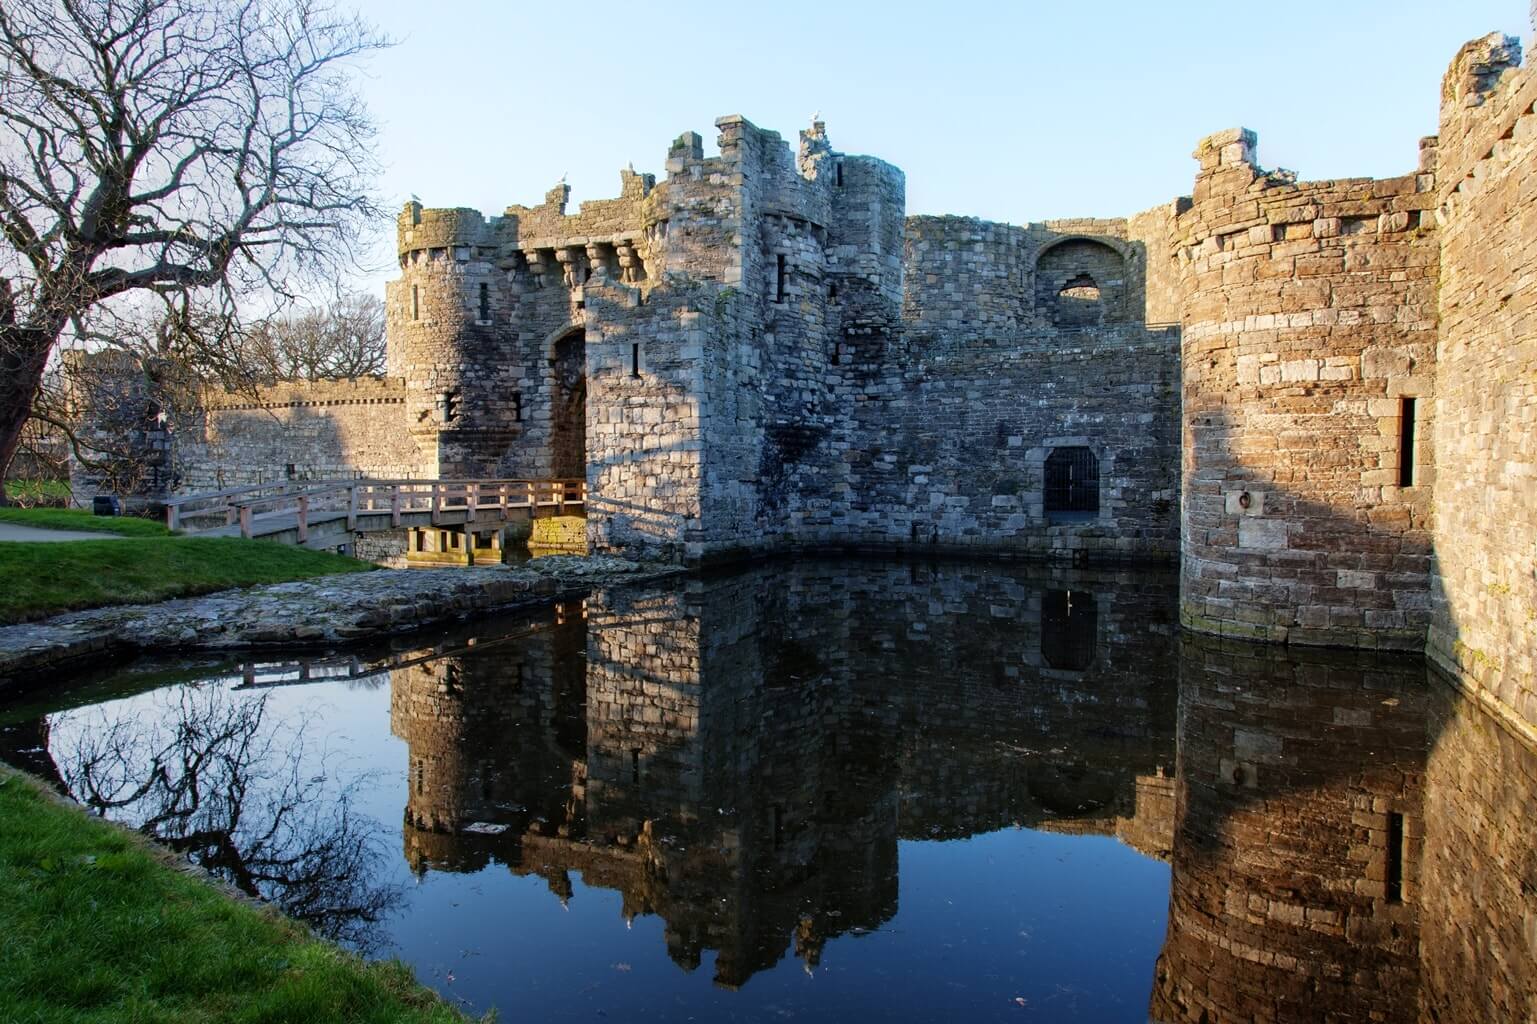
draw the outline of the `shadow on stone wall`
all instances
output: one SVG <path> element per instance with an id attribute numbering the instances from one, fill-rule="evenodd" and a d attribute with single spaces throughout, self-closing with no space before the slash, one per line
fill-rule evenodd
<path id="1" fill-rule="evenodd" d="M 1187 420 L 1186 535 L 1180 614 L 1186 625 L 1230 638 L 1190 637 L 1182 659 L 1179 811 L 1169 939 L 1160 963 L 1152 1015 L 1166 1022 L 1315 1019 L 1324 1006 L 1332 1019 L 1464 1021 L 1531 1018 L 1537 1010 L 1537 841 L 1522 824 L 1529 817 L 1537 752 L 1505 708 L 1492 715 L 1420 656 L 1439 592 L 1426 501 L 1388 501 L 1386 488 L 1363 488 L 1351 454 L 1316 451 L 1310 487 L 1341 466 L 1334 505 L 1296 495 L 1279 482 L 1273 445 L 1252 443 L 1220 409 Z M 1443 645 L 1457 647 L 1456 618 L 1445 613 Z M 1307 645 L 1332 645 L 1383 649 L 1383 653 L 1331 651 Z M 1250 645 L 1235 637 L 1285 642 L 1285 647 Z M 1429 490 L 1431 467 L 1415 483 Z"/>

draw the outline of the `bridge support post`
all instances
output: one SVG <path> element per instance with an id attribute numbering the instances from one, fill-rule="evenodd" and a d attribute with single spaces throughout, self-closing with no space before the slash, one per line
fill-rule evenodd
<path id="1" fill-rule="evenodd" d="M 391 526 L 398 528 L 401 523 L 401 507 L 402 503 L 400 486 L 398 484 L 391 487 Z"/>
<path id="2" fill-rule="evenodd" d="M 302 495 L 298 497 L 297 521 L 298 539 L 301 544 L 306 543 L 308 539 L 308 511 L 309 501 L 308 496 Z"/>
<path id="3" fill-rule="evenodd" d="M 359 495 L 357 485 L 347 487 L 348 497 L 347 516 L 346 521 L 349 532 L 354 532 L 357 527 L 357 523 L 359 507 Z"/>

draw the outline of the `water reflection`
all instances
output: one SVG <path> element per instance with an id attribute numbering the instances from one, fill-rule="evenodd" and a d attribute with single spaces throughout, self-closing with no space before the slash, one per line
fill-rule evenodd
<path id="1" fill-rule="evenodd" d="M 273 720 L 266 695 L 245 698 L 224 685 L 191 684 L 158 691 L 132 713 L 101 707 L 81 709 L 66 716 L 51 745 L 51 777 L 89 809 L 133 826 L 253 898 L 267 900 L 327 937 L 368 949 L 376 925 L 396 903 L 399 890 L 376 880 L 384 847 L 377 829 L 351 811 L 351 791 L 362 780 L 336 785 L 323 752 L 308 749 L 304 720 Z"/>
<path id="2" fill-rule="evenodd" d="M 956 838 L 1020 824 L 1068 832 L 1118 835 L 1155 857 L 1168 854 L 1173 760 L 1174 637 L 1164 584 L 1126 585 L 1104 596 L 1102 615 L 1088 594 L 1077 599 L 1067 671 L 1047 664 L 1056 642 L 1049 595 L 1008 575 L 974 570 L 840 565 L 797 570 L 789 586 L 755 572 L 659 593 L 618 590 L 593 595 L 579 616 L 511 655 L 467 653 L 393 673 L 390 724 L 410 749 L 403 847 L 415 870 L 476 871 L 492 861 L 543 877 L 557 898 L 570 898 L 572 876 L 621 892 L 624 917 L 659 914 L 672 960 L 691 971 L 713 949 L 715 982 L 734 988 L 790 954 L 815 967 L 829 938 L 878 929 L 898 912 L 898 840 Z"/>
<path id="3" fill-rule="evenodd" d="M 1301 652 L 1193 639 L 1185 641 L 1181 677 L 1175 835 L 1169 930 L 1158 966 L 1151 1016 L 1164 1021 L 1310 1020 L 1414 1020 L 1419 1002 L 1420 868 L 1425 830 L 1423 803 L 1427 703 L 1432 696 L 1420 660 L 1328 652 Z"/>
<path id="4" fill-rule="evenodd" d="M 394 652 L 245 671 L 0 727 L 0 756 L 54 778 L 88 804 L 153 832 L 294 912 L 413 960 L 427 980 L 473 1003 L 553 1019 L 615 1013 L 832 1019 L 863 1011 L 896 1019 L 1070 1017 L 1176 1022 L 1537 1020 L 1537 841 L 1529 826 L 1537 780 L 1535 755 L 1407 657 L 1281 650 L 1178 636 L 1171 580 L 1130 575 L 1054 575 L 990 566 L 827 562 L 753 571 L 650 589 L 602 590 L 503 641 L 468 628 Z M 295 733 L 304 722 L 362 735 L 349 764 L 318 773 Z M 350 710 L 319 716 L 286 695 L 353 686 Z M 676 967 L 640 965 L 645 943 L 716 986 L 688 987 Z M 223 791 L 262 793 L 254 808 L 221 804 Z M 390 782 L 370 798 L 361 783 L 373 771 Z M 821 967 L 815 990 L 788 980 Z M 630 944 L 624 926 L 659 923 Z M 262 865 L 302 864 L 292 879 Z M 571 907 L 568 926 L 547 915 Z"/>

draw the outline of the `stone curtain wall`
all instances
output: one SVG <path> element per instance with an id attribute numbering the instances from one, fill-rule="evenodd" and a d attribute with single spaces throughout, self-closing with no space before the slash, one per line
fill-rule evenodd
<path id="1" fill-rule="evenodd" d="M 907 227 L 905 296 L 901 332 L 846 336 L 833 374 L 836 404 L 846 418 L 847 512 L 823 528 L 805 531 L 806 541 L 924 549 L 981 549 L 1045 556 L 1089 555 L 1113 559 L 1173 558 L 1177 548 L 1177 405 L 1179 362 L 1177 333 L 1143 327 L 1144 246 L 1127 238 L 1123 221 L 1072 221 L 1020 227 L 949 217 L 909 219 Z M 1099 462 L 1099 514 L 1086 522 L 1052 523 L 1044 507 L 1044 463 L 1054 447 L 1090 447 Z M 1065 328 L 1058 325 L 1061 288 L 1087 273 L 1101 289 L 1098 321 Z"/>
<path id="2" fill-rule="evenodd" d="M 389 479 L 421 476 L 430 471 L 428 460 L 401 424 L 407 396 L 402 380 L 363 378 L 279 384 L 259 389 L 254 395 L 207 390 L 199 416 L 175 441 L 174 456 L 180 493 L 215 490 L 270 482 L 341 479 L 363 476 Z"/>
<path id="3" fill-rule="evenodd" d="M 1442 281 L 1437 393 L 1436 553 L 1429 655 L 1478 694 L 1496 701 L 1537 735 L 1537 577 L 1532 568 L 1537 545 L 1537 295 L 1531 280 L 1537 269 L 1537 73 L 1519 68 L 1520 48 L 1515 40 L 1496 35 L 1472 42 L 1456 58 L 1443 85 L 1440 192 Z"/>
<path id="4" fill-rule="evenodd" d="M 1435 149 L 1427 145 L 1418 173 L 1383 181 L 1364 179 L 1301 183 L 1285 172 L 1267 174 L 1256 167 L 1254 134 L 1236 129 L 1202 141 L 1193 206 L 1178 216 L 1175 256 L 1184 269 L 1187 294 L 1183 309 L 1183 621 L 1193 629 L 1272 641 L 1413 649 L 1422 648 L 1429 615 L 1426 590 L 1430 556 L 1437 254 L 1433 215 Z M 1417 399 L 1414 486 L 1398 487 L 1400 411 L 1405 396 Z"/>

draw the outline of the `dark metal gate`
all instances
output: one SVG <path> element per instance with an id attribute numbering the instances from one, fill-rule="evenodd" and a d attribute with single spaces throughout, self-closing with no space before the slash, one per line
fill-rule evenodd
<path id="1" fill-rule="evenodd" d="M 1045 463 L 1044 511 L 1049 515 L 1089 518 L 1099 512 L 1099 476 L 1098 459 L 1092 450 L 1086 447 L 1057 448 L 1051 452 Z"/>

